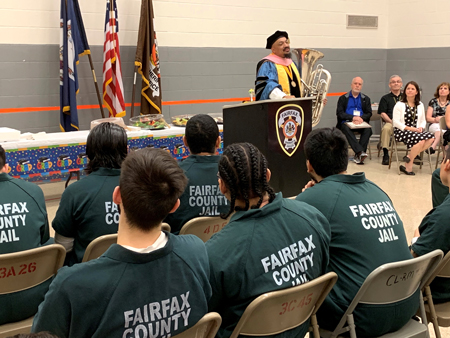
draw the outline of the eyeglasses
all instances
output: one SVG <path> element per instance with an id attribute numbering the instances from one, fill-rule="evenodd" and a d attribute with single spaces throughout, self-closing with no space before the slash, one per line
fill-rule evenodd
<path id="1" fill-rule="evenodd" d="M 391 84 L 398 83 L 402 83 L 402 81 L 400 80 L 396 81 L 392 81 L 390 82 Z"/>

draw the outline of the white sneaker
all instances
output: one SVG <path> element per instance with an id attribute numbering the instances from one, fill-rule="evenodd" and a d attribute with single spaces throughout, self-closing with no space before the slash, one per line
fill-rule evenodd
<path id="1" fill-rule="evenodd" d="M 360 156 L 360 163 L 363 164 L 364 160 L 369 156 L 364 152 L 362 152 Z"/>
<path id="2" fill-rule="evenodd" d="M 359 156 L 355 154 L 353 160 L 356 164 L 361 164 L 361 161 L 360 156 Z"/>

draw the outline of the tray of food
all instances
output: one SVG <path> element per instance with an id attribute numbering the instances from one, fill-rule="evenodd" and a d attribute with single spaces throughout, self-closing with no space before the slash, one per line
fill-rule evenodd
<path id="1" fill-rule="evenodd" d="M 153 130 L 164 129 L 167 125 L 166 121 L 164 120 L 163 115 L 159 114 L 150 114 L 148 115 L 141 115 L 130 118 L 129 123 L 132 126 L 139 127 L 143 129 L 148 129 Z"/>
<path id="2" fill-rule="evenodd" d="M 214 119 L 217 124 L 223 124 L 223 113 L 211 113 L 207 115 L 211 116 Z"/>
<path id="3" fill-rule="evenodd" d="M 188 120 L 194 116 L 195 115 L 184 114 L 186 115 L 181 115 L 173 116 L 171 119 L 171 121 L 174 126 L 178 126 L 185 127 L 187 123 Z"/>

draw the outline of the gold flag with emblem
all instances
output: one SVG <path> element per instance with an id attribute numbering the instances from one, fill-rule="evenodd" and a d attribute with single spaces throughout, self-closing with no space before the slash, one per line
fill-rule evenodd
<path id="1" fill-rule="evenodd" d="M 141 104 L 140 115 L 151 114 L 161 114 L 161 82 L 160 67 L 156 35 L 154 29 L 153 17 L 154 19 L 152 0 L 142 0 L 141 5 L 141 13 L 139 26 L 138 39 L 135 61 L 139 73 L 142 77 Z"/>

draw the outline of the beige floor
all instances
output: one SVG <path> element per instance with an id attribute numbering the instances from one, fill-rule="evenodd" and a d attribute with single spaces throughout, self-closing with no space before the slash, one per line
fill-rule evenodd
<path id="1" fill-rule="evenodd" d="M 431 173 L 429 165 L 424 166 L 420 171 L 418 166 L 414 166 L 415 176 L 398 175 L 397 167 L 394 162 L 390 171 L 387 166 L 381 166 L 381 158 L 376 158 L 376 151 L 372 150 L 374 156 L 371 160 L 367 159 L 365 165 L 357 165 L 352 162 L 349 163 L 348 172 L 353 173 L 363 171 L 366 173 L 366 177 L 381 187 L 390 197 L 393 202 L 395 207 L 403 222 L 408 242 L 413 236 L 414 231 L 420 223 L 422 219 L 432 207 L 431 196 Z M 53 219 L 59 204 L 59 200 L 64 189 L 64 182 L 59 182 L 41 185 L 46 198 L 49 217 L 49 222 Z M 441 328 L 441 336 L 450 338 L 450 328 Z M 432 338 L 435 337 L 434 332 L 430 324 L 430 333 Z M 435 155 L 431 159 L 435 161 Z"/>

